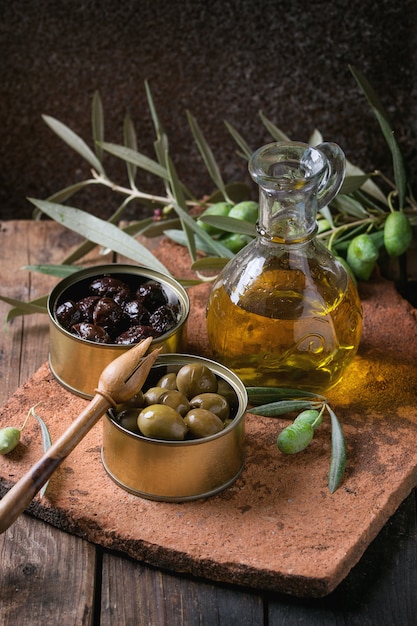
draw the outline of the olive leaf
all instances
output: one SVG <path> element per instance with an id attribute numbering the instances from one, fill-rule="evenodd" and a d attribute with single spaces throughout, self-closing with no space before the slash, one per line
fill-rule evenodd
<path id="1" fill-rule="evenodd" d="M 20 301 L 16 299 L 0 295 L 0 299 L 13 307 L 13 308 L 9 310 L 5 318 L 5 321 L 8 322 L 17 317 L 23 315 L 41 313 L 39 314 L 44 314 L 47 312 L 46 307 L 47 300 L 47 296 L 44 296 L 35 300 L 28 302 Z"/>
<path id="2" fill-rule="evenodd" d="M 102 142 L 100 144 L 105 151 L 119 158 L 163 179 L 168 179 L 168 174 L 167 170 L 154 160 L 141 153 L 126 146 L 122 146 L 114 143 L 106 142 Z"/>
<path id="3" fill-rule="evenodd" d="M 372 174 L 365 174 L 361 175 L 357 175 L 345 176 L 344 180 L 340 189 L 339 194 L 348 194 L 353 192 L 357 190 L 363 186 L 370 178 Z"/>
<path id="4" fill-rule="evenodd" d="M 332 203 L 333 205 L 346 215 L 352 216 L 356 219 L 360 219 L 369 217 L 369 214 L 362 204 L 356 200 L 354 197 L 339 193 Z"/>
<path id="5" fill-rule="evenodd" d="M 346 464 L 346 447 L 345 438 L 340 424 L 336 415 L 327 403 L 326 407 L 331 419 L 331 462 L 328 479 L 328 486 L 331 493 L 334 493 L 339 486 L 344 475 Z"/>
<path id="6" fill-rule="evenodd" d="M 88 180 L 81 181 L 77 183 L 64 188 L 53 194 L 47 198 L 48 201 L 53 202 L 62 203 L 69 199 L 76 193 L 89 186 L 89 185 L 97 183 L 96 179 L 86 179 Z M 35 207 L 33 211 L 33 219 L 38 220 L 42 215 L 41 211 Z"/>
<path id="7" fill-rule="evenodd" d="M 283 400 L 262 405 L 249 409 L 251 414 L 269 417 L 281 416 L 289 412 L 305 409 L 315 409 L 321 406 L 322 403 L 305 400 Z"/>
<path id="8" fill-rule="evenodd" d="M 163 234 L 170 239 L 176 243 L 182 246 L 187 246 L 187 239 L 186 235 L 182 229 L 166 229 L 168 230 L 163 230 Z M 208 246 L 205 241 L 204 241 L 196 235 L 194 237 L 195 245 L 196 249 L 207 254 L 211 254 L 212 250 L 211 246 Z M 196 264 L 201 260 L 196 260 L 192 263 L 191 268 L 194 269 Z M 220 257 L 214 257 L 217 259 Z"/>
<path id="9" fill-rule="evenodd" d="M 97 157 L 82 139 L 67 126 L 53 117 L 44 114 L 42 117 L 46 123 L 62 140 L 79 154 L 100 174 L 105 175 L 104 169 Z"/>
<path id="10" fill-rule="evenodd" d="M 182 215 L 187 214 L 187 209 L 182 187 L 177 175 L 175 167 L 167 152 L 166 157 L 166 163 L 169 176 L 170 187 L 175 200 L 175 206 L 180 207 L 181 209 L 181 215 L 179 215 L 184 233 L 186 237 L 186 241 L 190 256 L 193 261 L 196 259 L 196 246 L 193 232 L 190 227 L 190 222 L 184 221 Z"/>
<path id="11" fill-rule="evenodd" d="M 386 112 L 379 98 L 373 88 L 363 74 L 353 66 L 349 65 L 349 68 L 357 83 L 364 94 L 373 111 L 392 154 L 394 175 L 395 180 L 398 193 L 399 204 L 399 208 L 403 209 L 407 190 L 407 176 L 404 159 L 400 148 L 396 139 Z"/>
<path id="12" fill-rule="evenodd" d="M 355 178 L 365 176 L 369 178 L 365 181 L 364 181 L 360 188 L 367 193 L 367 194 L 383 204 L 383 205 L 387 205 L 387 199 L 385 195 L 382 191 L 374 181 L 375 176 L 376 178 L 376 173 L 367 174 L 360 168 L 356 165 L 352 164 L 350 160 L 346 159 L 346 171 L 345 180 L 342 185 L 341 192 L 343 189 L 343 193 L 350 193 L 346 191 L 344 186 L 346 179 Z M 350 183 L 346 183 L 347 186 Z"/>
<path id="13" fill-rule="evenodd" d="M 88 180 L 81 181 L 73 185 L 71 185 L 55 193 L 48 197 L 48 201 L 61 203 L 64 202 L 71 197 L 76 193 L 89 185 L 97 183 L 94 179 L 86 179 Z"/>
<path id="14" fill-rule="evenodd" d="M 191 269 L 197 271 L 211 271 L 220 272 L 226 265 L 230 260 L 229 258 L 217 257 L 209 257 L 207 256 L 197 260 L 192 264 Z"/>
<path id="15" fill-rule="evenodd" d="M 174 218 L 168 219 L 154 220 L 152 219 L 150 224 L 143 229 L 142 233 L 145 237 L 149 238 L 158 237 L 165 234 L 168 231 L 173 230 L 177 230 L 181 225 L 181 221 L 176 215 Z M 183 240 L 185 242 L 185 236 Z"/>
<path id="16" fill-rule="evenodd" d="M 274 124 L 264 115 L 260 110 L 259 115 L 264 125 L 274 140 L 279 141 L 290 141 L 289 137 Z"/>
<path id="17" fill-rule="evenodd" d="M 189 226 L 191 230 L 203 240 L 216 255 L 223 257 L 232 258 L 234 254 L 218 241 L 214 240 L 205 230 L 200 227 L 191 215 L 178 204 L 174 202 L 174 208 L 179 217 Z"/>
<path id="18" fill-rule="evenodd" d="M 304 399 L 308 398 L 315 399 L 318 401 L 326 401 L 325 397 L 316 393 L 298 389 L 279 387 L 249 386 L 247 389 L 248 399 L 250 403 L 257 406 L 261 404 L 273 402 L 285 399 L 303 398 Z"/>
<path id="19" fill-rule="evenodd" d="M 44 421 L 35 411 L 35 408 L 41 403 L 39 403 L 31 408 L 30 411 L 34 418 L 37 420 L 40 427 L 42 436 L 43 448 L 45 454 L 52 445 L 50 434 L 48 429 Z M 41 498 L 43 497 L 46 491 L 49 481 L 48 479 L 42 487 L 39 493 Z"/>
<path id="20" fill-rule="evenodd" d="M 78 246 L 68 255 L 64 259 L 62 263 L 65 264 L 71 264 L 83 257 L 96 247 L 96 243 L 87 239 Z M 112 224 L 117 224 L 121 218 L 127 206 L 134 198 L 130 196 L 124 200 L 114 213 L 107 221 Z M 137 221 L 131 225 L 121 229 L 129 234 L 136 234 L 141 231 L 136 229 Z M 151 220 L 149 218 L 143 221 L 145 228 Z"/>
<path id="21" fill-rule="evenodd" d="M 208 172 L 216 186 L 221 192 L 225 200 L 232 203 L 231 199 L 228 196 L 226 185 L 225 185 L 221 175 L 220 170 L 214 157 L 213 153 L 204 136 L 196 120 L 188 110 L 187 113 L 187 118 L 194 138 Z"/>
<path id="22" fill-rule="evenodd" d="M 104 141 L 104 120 L 103 107 L 100 95 L 98 91 L 95 91 L 93 96 L 92 107 L 92 133 L 94 144 L 95 152 L 98 159 L 101 163 L 103 159 L 103 150 L 100 143 Z"/>
<path id="23" fill-rule="evenodd" d="M 148 249 L 133 238 L 114 225 L 78 209 L 45 201 L 29 198 L 30 201 L 43 212 L 50 217 L 67 228 L 79 233 L 87 239 L 123 255 L 140 264 L 163 273 L 170 275 L 168 270 Z"/>
<path id="24" fill-rule="evenodd" d="M 137 152 L 137 140 L 136 133 L 133 122 L 129 115 L 126 115 L 124 119 L 123 128 L 123 136 L 124 146 L 136 152 Z M 135 181 L 137 166 L 128 161 L 127 160 L 126 165 L 129 183 L 133 189 L 135 186 Z"/>
<path id="25" fill-rule="evenodd" d="M 84 268 L 82 266 L 68 265 L 62 264 L 58 265 L 44 264 L 39 264 L 37 265 L 27 265 L 20 267 L 22 269 L 61 278 L 64 278 L 73 274 Z"/>
<path id="26" fill-rule="evenodd" d="M 208 215 L 206 216 L 200 216 L 200 221 L 220 229 L 227 232 L 252 236 L 252 237 L 256 236 L 256 229 L 255 225 L 247 221 L 226 216 L 212 215 Z"/>
<path id="27" fill-rule="evenodd" d="M 227 129 L 235 141 L 241 149 L 244 157 L 247 160 L 249 160 L 253 152 L 253 151 L 248 144 L 241 135 L 229 122 L 225 121 L 225 125 Z"/>

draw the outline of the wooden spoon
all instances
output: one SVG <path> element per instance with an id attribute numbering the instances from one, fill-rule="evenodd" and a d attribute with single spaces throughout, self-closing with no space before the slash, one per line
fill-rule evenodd
<path id="1" fill-rule="evenodd" d="M 144 356 L 153 338 L 147 338 L 111 362 L 102 372 L 93 399 L 69 427 L 47 451 L 42 457 L 5 495 L 0 502 L 0 533 L 4 532 L 28 506 L 36 494 L 48 480 L 57 468 L 89 431 L 104 413 L 110 408 L 133 397 L 142 387 L 161 349 L 155 349 L 148 356 Z"/>

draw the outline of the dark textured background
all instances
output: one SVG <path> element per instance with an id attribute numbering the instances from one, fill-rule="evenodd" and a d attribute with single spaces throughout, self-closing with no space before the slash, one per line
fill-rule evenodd
<path id="1" fill-rule="evenodd" d="M 253 148 L 271 140 L 258 117 L 259 109 L 292 138 L 305 141 L 316 126 L 327 140 L 339 142 L 349 158 L 365 169 L 380 167 L 390 173 L 390 155 L 375 120 L 348 69 L 349 62 L 365 73 L 387 107 L 402 146 L 414 169 L 417 126 L 417 92 L 415 82 L 417 51 L 417 3 L 413 0 L 397 2 L 390 0 L 277 1 L 257 0 L 186 0 L 179 2 L 168 0 L 40 0 L 0 0 L 0 218 L 30 218 L 32 209 L 26 196 L 45 198 L 61 188 L 89 175 L 89 167 L 48 129 L 41 117 L 43 113 L 56 117 L 77 132 L 91 145 L 90 114 L 93 92 L 99 89 L 105 109 L 106 140 L 121 143 L 124 114 L 129 112 L 135 123 L 141 151 L 153 157 L 153 129 L 143 82 L 148 79 L 160 117 L 169 136 L 172 156 L 181 177 L 196 194 L 207 193 L 212 187 L 194 145 L 185 112 L 188 108 L 196 117 L 217 158 L 226 181 L 247 178 L 245 163 L 236 156 L 236 147 L 224 125 L 225 119 L 235 126 Z M 93 191 L 75 196 L 70 203 L 106 218 L 120 201 L 119 195 Z M 119 182 L 126 182 L 123 164 L 109 157 L 106 162 L 110 174 Z M 138 180 L 149 191 L 159 191 L 158 183 L 142 175 Z"/>

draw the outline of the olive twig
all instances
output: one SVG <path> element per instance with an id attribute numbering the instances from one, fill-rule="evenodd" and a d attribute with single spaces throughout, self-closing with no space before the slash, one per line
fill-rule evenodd
<path id="1" fill-rule="evenodd" d="M 254 408 L 250 408 L 250 412 L 255 415 L 261 415 L 267 417 L 280 417 L 289 412 L 303 410 L 297 416 L 292 423 L 282 429 L 277 438 L 276 443 L 279 450 L 284 454 L 295 454 L 306 449 L 312 440 L 316 429 L 321 425 L 324 413 L 326 409 L 331 419 L 331 459 L 328 480 L 329 493 L 334 493 L 339 486 L 344 474 L 346 463 L 346 445 L 342 429 L 336 415 L 329 405 L 326 398 L 320 395 L 299 390 L 293 390 L 282 388 L 251 387 L 247 389 L 249 401 L 259 405 Z M 268 403 L 260 404 L 261 399 L 267 399 Z M 289 397 L 292 391 L 294 396 L 300 396 L 296 399 Z"/>
<path id="2" fill-rule="evenodd" d="M 14 427 L 7 427 L 0 429 L 0 454 L 7 454 L 16 448 L 20 440 L 22 432 L 25 428 L 32 411 L 39 403 L 35 407 L 31 407 L 28 412 L 24 421 L 20 428 Z"/>

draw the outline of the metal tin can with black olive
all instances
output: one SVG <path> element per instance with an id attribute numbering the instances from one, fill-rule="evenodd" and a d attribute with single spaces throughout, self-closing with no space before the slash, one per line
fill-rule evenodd
<path id="1" fill-rule="evenodd" d="M 50 323 L 49 365 L 54 376 L 62 386 L 76 395 L 89 399 L 93 396 L 101 373 L 108 364 L 146 336 L 153 336 L 150 351 L 161 346 L 163 353 L 179 352 L 183 348 L 186 336 L 186 326 L 190 307 L 188 295 L 183 287 L 172 277 L 145 267 L 122 264 L 109 264 L 81 270 L 60 281 L 50 293 L 47 306 Z"/>
<path id="2" fill-rule="evenodd" d="M 244 422 L 248 399 L 245 386 L 236 374 L 217 362 L 197 356 L 180 354 L 165 354 L 158 357 L 142 389 L 143 393 L 153 392 L 171 375 L 178 378 L 183 371 L 192 376 L 195 367 L 208 368 L 214 377 L 218 394 L 226 398 L 230 409 L 229 416 L 222 428 L 213 434 L 202 436 L 172 440 L 166 440 L 163 435 L 146 436 L 133 424 L 126 422 L 122 416 L 125 412 L 111 409 L 103 419 L 103 434 L 102 461 L 105 469 L 116 484 L 129 492 L 144 498 L 168 502 L 188 501 L 211 496 L 231 486 L 241 473 L 244 463 Z"/>

